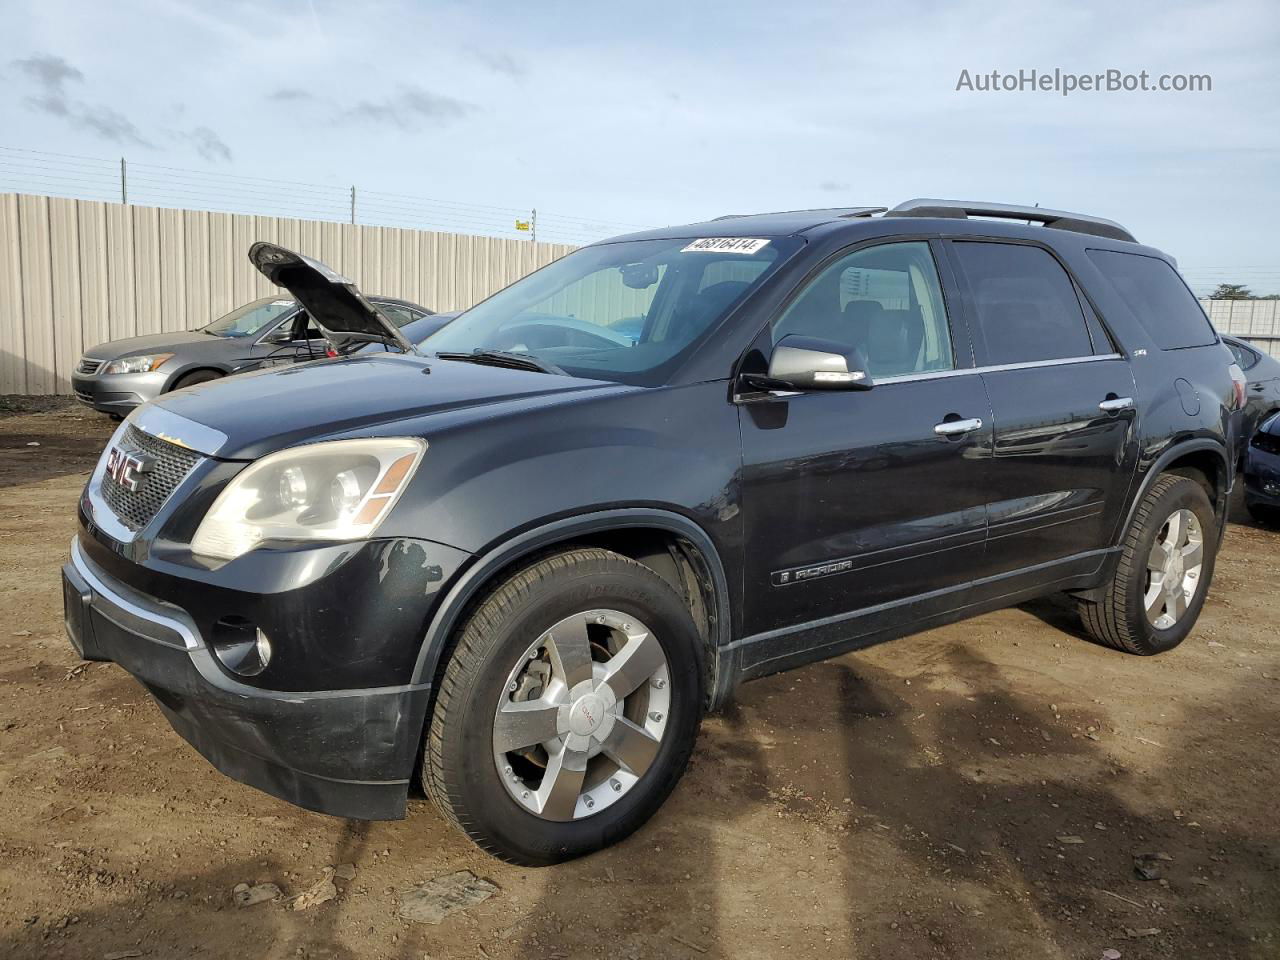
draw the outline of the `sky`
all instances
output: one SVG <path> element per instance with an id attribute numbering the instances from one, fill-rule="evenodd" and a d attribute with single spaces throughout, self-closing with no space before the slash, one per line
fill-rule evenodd
<path id="1" fill-rule="evenodd" d="M 456 203 L 456 225 L 506 223 L 511 211 L 537 208 L 544 239 L 566 239 L 746 212 L 832 206 L 887 205 L 922 196 L 1033 204 L 1106 216 L 1174 256 L 1198 291 L 1224 281 L 1246 283 L 1257 293 L 1280 292 L 1280 183 L 1280 4 L 1269 2 L 1036 3 L 908 0 L 887 4 L 764 2 L 527 3 L 282 0 L 195 2 L 0 0 L 0 158 L 0 191 L 65 181 L 77 168 L 45 154 L 128 159 L 160 184 L 162 167 L 234 176 L 303 184 L 300 205 L 328 184 L 337 198 L 352 184 L 385 216 L 395 217 L 398 194 Z M 1202 92 L 996 92 L 956 88 L 965 74 L 1070 71 L 1210 75 L 1212 90 Z"/>

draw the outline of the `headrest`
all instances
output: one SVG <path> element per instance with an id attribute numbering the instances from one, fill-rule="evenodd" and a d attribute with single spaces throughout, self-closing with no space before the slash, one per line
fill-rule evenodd
<path id="1" fill-rule="evenodd" d="M 882 311 L 871 320 L 865 351 L 867 360 L 873 372 L 881 376 L 908 373 L 914 371 L 924 332 L 923 319 L 918 307 L 904 310 Z"/>
<path id="2" fill-rule="evenodd" d="M 873 320 L 883 315 L 884 311 L 881 303 L 874 300 L 851 300 L 844 307 L 842 313 L 842 321 L 849 341 L 859 349 L 865 351 L 869 333 Z"/>
<path id="3" fill-rule="evenodd" d="M 722 308 L 736 299 L 750 286 L 750 282 L 738 280 L 727 280 L 712 284 L 697 293 L 696 299 L 700 307 L 713 306 Z"/>

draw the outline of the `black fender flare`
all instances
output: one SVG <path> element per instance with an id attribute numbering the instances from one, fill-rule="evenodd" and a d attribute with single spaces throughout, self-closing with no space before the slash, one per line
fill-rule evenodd
<path id="1" fill-rule="evenodd" d="M 1233 470 L 1227 446 L 1223 442 L 1206 438 L 1200 438 L 1178 442 L 1164 451 L 1149 467 L 1135 495 L 1131 500 L 1123 524 L 1118 530 L 1114 546 L 1118 548 L 1122 544 L 1139 505 L 1155 481 L 1173 461 L 1187 454 L 1206 450 L 1215 453 L 1221 461 L 1224 481 L 1219 496 L 1219 502 L 1213 505 L 1219 520 L 1219 543 L 1224 533 L 1227 504 L 1233 483 Z"/>
<path id="2" fill-rule="evenodd" d="M 689 541 L 699 552 L 711 578 L 716 604 L 712 655 L 718 661 L 732 634 L 732 607 L 723 560 L 710 537 L 695 521 L 675 512 L 654 508 L 621 508 L 593 512 L 552 521 L 509 537 L 479 557 L 464 571 L 439 604 L 426 629 L 410 684 L 433 684 L 440 658 L 468 603 L 498 571 L 548 546 L 580 536 L 621 529 L 641 527 L 662 529 Z M 722 672 L 714 662 L 714 689 L 709 692 L 713 701 L 731 678 L 721 676 Z"/>

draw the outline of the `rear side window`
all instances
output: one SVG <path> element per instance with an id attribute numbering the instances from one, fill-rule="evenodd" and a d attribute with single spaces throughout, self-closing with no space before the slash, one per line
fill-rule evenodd
<path id="1" fill-rule="evenodd" d="M 1237 363 L 1243 371 L 1247 371 L 1257 364 L 1260 358 L 1251 350 L 1237 343 L 1223 340 L 1224 342 L 1233 355 Z"/>
<path id="2" fill-rule="evenodd" d="M 1172 266 L 1160 259 L 1143 255 L 1090 249 L 1088 255 L 1094 264 L 1113 286 L 1159 348 L 1166 350 L 1208 345 L 1216 342 L 1216 336 L 1200 305 Z"/>
<path id="3" fill-rule="evenodd" d="M 970 291 L 976 323 L 975 349 L 981 366 L 1010 364 L 1091 356 L 1095 350 L 1075 286 L 1060 264 L 1044 249 L 1033 246 L 989 242 L 957 241 L 952 245 Z"/>

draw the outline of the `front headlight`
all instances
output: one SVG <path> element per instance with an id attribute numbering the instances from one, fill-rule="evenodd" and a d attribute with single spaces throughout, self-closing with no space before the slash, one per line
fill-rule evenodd
<path id="1" fill-rule="evenodd" d="M 102 372 L 106 375 L 117 374 L 125 374 L 151 372 L 157 369 L 172 357 L 172 353 L 132 356 L 114 360 L 108 363 Z"/>
<path id="2" fill-rule="evenodd" d="M 220 494 L 198 528 L 191 547 L 197 555 L 233 560 L 267 540 L 349 541 L 369 537 L 389 511 L 413 475 L 425 451 L 427 442 L 416 438 L 375 438 L 323 442 L 279 451 L 252 464 L 235 477 Z"/>

